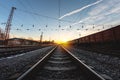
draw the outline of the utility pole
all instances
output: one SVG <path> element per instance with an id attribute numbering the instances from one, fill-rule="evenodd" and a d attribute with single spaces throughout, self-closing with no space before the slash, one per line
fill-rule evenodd
<path id="1" fill-rule="evenodd" d="M 1 38 L 1 27 L 0 29 L 0 40 Z"/>
<path id="2" fill-rule="evenodd" d="M 40 45 L 42 43 L 43 33 L 43 31 L 40 36 Z"/>
<path id="3" fill-rule="evenodd" d="M 9 44 L 8 43 L 8 41 L 10 34 L 11 25 L 13 17 L 14 10 L 17 8 L 13 7 L 12 8 L 8 18 L 5 29 L 5 38 L 4 36 L 5 45 Z"/>

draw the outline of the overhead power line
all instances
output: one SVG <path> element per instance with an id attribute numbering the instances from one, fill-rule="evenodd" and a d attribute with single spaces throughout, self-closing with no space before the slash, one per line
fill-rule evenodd
<path id="1" fill-rule="evenodd" d="M 21 0 L 17 0 L 23 7 L 27 9 L 27 7 L 31 8 L 31 9 L 33 9 L 30 4 L 28 4 L 28 2 L 27 2 L 27 5 L 24 4 Z M 31 15 L 33 19 L 37 21 L 36 18 L 33 15 Z M 26 7 L 26 6 L 28 6 Z"/>
<path id="2" fill-rule="evenodd" d="M 43 17 L 55 20 L 60 20 L 58 18 L 56 18 L 44 15 L 37 13 L 25 10 L 21 9 L 18 9 L 18 10 L 29 14 L 33 14 L 34 15 Z M 61 20 L 60 21 L 64 22 L 73 23 L 73 21 L 65 20 Z"/>

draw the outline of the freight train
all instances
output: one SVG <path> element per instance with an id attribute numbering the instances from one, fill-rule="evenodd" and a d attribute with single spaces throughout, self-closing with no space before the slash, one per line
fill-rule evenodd
<path id="1" fill-rule="evenodd" d="M 104 44 L 108 45 L 112 45 L 120 47 L 120 25 L 119 25 L 117 26 L 116 26 L 112 28 L 106 30 L 96 33 L 86 36 L 76 39 L 70 41 L 67 43 L 74 45 L 87 45 L 85 46 L 92 45 L 106 45 Z"/>

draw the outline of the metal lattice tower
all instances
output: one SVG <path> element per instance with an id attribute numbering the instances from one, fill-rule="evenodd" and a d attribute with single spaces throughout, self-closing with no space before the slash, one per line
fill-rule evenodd
<path id="1" fill-rule="evenodd" d="M 12 7 L 11 11 L 6 24 L 5 31 L 5 39 L 4 37 L 5 40 L 9 39 L 9 37 L 11 26 L 13 16 L 14 10 L 17 8 L 13 7 Z"/>

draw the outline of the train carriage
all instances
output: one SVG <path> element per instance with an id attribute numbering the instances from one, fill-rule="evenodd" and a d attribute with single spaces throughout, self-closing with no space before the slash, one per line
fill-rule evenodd
<path id="1" fill-rule="evenodd" d="M 103 33 L 101 32 L 95 34 L 96 43 L 101 43 L 103 40 Z"/>
<path id="2" fill-rule="evenodd" d="M 117 27 L 116 27 L 113 29 L 114 31 L 115 40 L 120 43 L 120 25 Z"/>
<path id="3" fill-rule="evenodd" d="M 93 35 L 88 36 L 90 37 L 90 43 L 95 43 L 95 36 Z"/>
<path id="4" fill-rule="evenodd" d="M 78 39 L 72 40 L 71 42 L 75 44 L 89 44 L 87 43 L 92 44 L 95 43 L 93 44 L 101 43 L 102 44 L 107 43 L 111 43 L 112 45 L 113 42 L 117 43 L 115 42 L 119 43 L 118 42 L 120 43 L 120 25 L 115 27 L 114 27 L 110 29 L 105 30 L 97 33 L 86 36 Z"/>
<path id="5" fill-rule="evenodd" d="M 113 30 L 112 29 L 108 29 L 108 30 L 103 31 L 103 36 L 104 42 L 113 42 L 115 40 L 113 34 Z"/>

